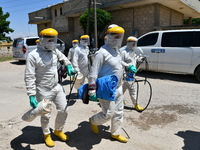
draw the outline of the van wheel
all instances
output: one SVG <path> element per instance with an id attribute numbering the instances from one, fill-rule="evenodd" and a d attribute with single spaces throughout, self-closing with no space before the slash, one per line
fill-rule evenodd
<path id="1" fill-rule="evenodd" d="M 199 66 L 195 72 L 195 76 L 199 82 L 200 80 L 200 68 Z"/>

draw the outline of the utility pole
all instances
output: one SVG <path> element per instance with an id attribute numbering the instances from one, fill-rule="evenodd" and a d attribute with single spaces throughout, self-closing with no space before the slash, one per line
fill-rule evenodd
<path id="1" fill-rule="evenodd" d="M 88 7 L 88 14 L 87 23 L 86 34 L 89 35 L 89 30 L 90 22 L 89 24 L 90 16 L 90 10 L 91 4 L 91 0 L 89 0 Z"/>
<path id="2" fill-rule="evenodd" d="M 97 23 L 96 10 L 96 0 L 93 0 L 94 14 L 94 39 L 95 45 L 94 43 L 95 48 L 98 48 L 98 44 L 97 33 Z"/>

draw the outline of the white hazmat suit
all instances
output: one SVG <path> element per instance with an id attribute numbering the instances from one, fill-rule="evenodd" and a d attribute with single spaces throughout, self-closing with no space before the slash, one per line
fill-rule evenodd
<path id="1" fill-rule="evenodd" d="M 96 94 L 95 95 L 96 90 L 90 90 L 90 85 L 93 89 L 97 79 L 98 78 L 109 75 L 116 75 L 118 79 L 118 83 L 116 93 L 115 101 L 111 101 L 98 98 L 100 104 L 102 109 L 102 111 L 97 114 L 93 116 L 89 119 L 90 121 L 91 128 L 94 133 L 98 133 L 98 125 L 101 125 L 111 120 L 111 137 L 121 142 L 127 142 L 126 138 L 120 135 L 121 131 L 121 128 L 123 120 L 123 107 L 124 107 L 123 103 L 122 82 L 122 78 L 123 76 L 122 71 L 123 69 L 121 64 L 122 60 L 122 59 L 119 53 L 118 48 L 122 43 L 124 33 L 124 29 L 118 26 L 114 26 L 114 27 L 109 28 L 107 33 L 107 44 L 102 46 L 96 53 L 95 56 L 88 78 L 89 90 L 88 95 L 89 93 L 90 97 L 94 97 Z"/>
<path id="2" fill-rule="evenodd" d="M 62 86 L 58 82 L 58 74 L 57 70 L 58 64 L 58 60 L 63 61 L 65 66 L 71 66 L 70 62 L 65 55 L 60 52 L 56 47 L 57 37 L 57 31 L 51 28 L 49 28 L 41 31 L 40 43 L 39 47 L 28 54 L 26 63 L 25 76 L 25 80 L 27 91 L 29 98 L 35 96 L 36 96 L 35 103 L 43 100 L 44 99 L 48 101 L 52 101 L 56 106 L 57 111 L 57 115 L 55 121 L 55 127 L 54 134 L 59 137 L 64 141 L 68 140 L 68 138 L 65 134 L 61 132 L 64 127 L 68 112 L 67 106 L 66 95 Z M 52 113 L 41 114 L 41 125 L 44 135 L 45 142 L 47 146 L 54 146 L 54 141 L 52 141 L 50 134 L 49 120 Z M 70 71 L 68 68 L 68 72 Z"/>
<path id="3" fill-rule="evenodd" d="M 122 64 L 124 67 L 124 73 L 125 75 L 123 85 L 123 92 L 124 94 L 127 89 L 129 90 L 129 94 L 131 98 L 133 105 L 136 110 L 143 110 L 143 108 L 137 103 L 136 98 L 136 93 L 135 86 L 134 81 L 135 83 L 134 74 L 130 73 L 131 72 L 127 70 L 126 67 L 130 65 L 136 66 L 137 61 L 141 59 L 138 55 L 136 55 L 135 51 L 137 47 L 137 41 L 138 39 L 132 36 L 131 36 L 127 38 L 127 45 L 121 48 L 120 47 L 120 51 L 122 58 Z M 126 59 L 129 55 L 131 59 L 132 60 L 126 60 Z"/>
<path id="4" fill-rule="evenodd" d="M 89 69 L 90 66 L 88 57 L 89 51 L 89 46 L 88 48 L 89 42 L 89 36 L 87 35 L 82 35 L 80 39 L 80 43 L 79 46 L 77 46 L 74 50 L 74 54 L 72 63 L 76 72 L 78 72 L 78 75 L 74 85 L 74 86 L 77 90 L 84 82 L 86 77 L 87 78 L 88 77 Z"/>

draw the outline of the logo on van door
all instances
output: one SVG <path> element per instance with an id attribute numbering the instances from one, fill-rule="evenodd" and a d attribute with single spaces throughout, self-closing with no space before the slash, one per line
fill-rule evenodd
<path id="1" fill-rule="evenodd" d="M 154 53 L 165 53 L 165 49 L 151 49 L 151 52 Z"/>

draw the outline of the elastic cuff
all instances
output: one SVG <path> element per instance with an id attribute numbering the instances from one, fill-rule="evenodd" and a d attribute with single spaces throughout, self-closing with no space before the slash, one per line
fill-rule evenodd
<path id="1" fill-rule="evenodd" d="M 96 84 L 92 84 L 88 85 L 88 90 L 96 90 L 97 87 Z"/>

